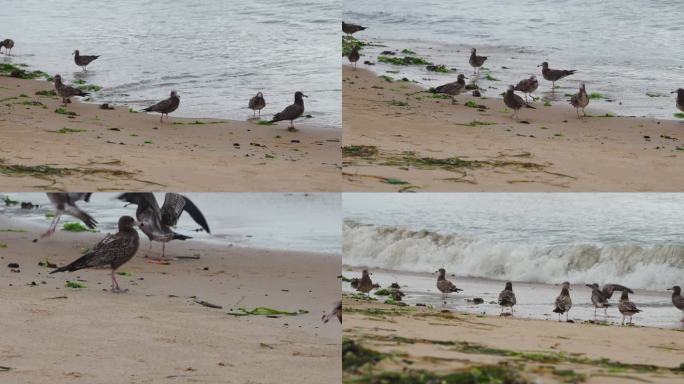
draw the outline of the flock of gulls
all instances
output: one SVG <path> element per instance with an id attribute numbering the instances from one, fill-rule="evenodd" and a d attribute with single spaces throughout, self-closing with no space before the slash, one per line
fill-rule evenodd
<path id="1" fill-rule="evenodd" d="M 290 121 L 289 129 L 294 129 L 293 121 L 303 116 L 305 111 L 303 97 L 308 97 L 298 90 L 294 95 L 294 103 L 286 107 L 280 113 L 275 113 L 269 123 L 274 123 L 282 121 Z M 164 123 L 164 116 L 166 115 L 168 123 L 168 115 L 177 110 L 180 104 L 180 97 L 177 91 L 171 91 L 169 97 L 153 105 L 143 109 L 142 112 L 153 112 L 160 113 L 160 122 Z M 76 87 L 65 84 L 64 83 L 60 74 L 54 75 L 54 84 L 56 93 L 61 97 L 65 108 L 71 102 L 70 97 L 87 97 L 89 93 Z M 87 72 L 87 68 L 89 64 L 98 59 L 101 55 L 81 55 L 80 50 L 76 49 L 72 54 L 74 57 L 74 62 L 77 66 L 81 67 L 83 72 Z M 262 92 L 260 90 L 257 95 L 251 98 L 248 103 L 248 108 L 254 112 L 254 117 L 258 111 L 259 117 L 262 110 L 267 106 Z M 0 53 L 5 47 L 5 54 L 10 55 L 15 43 L 11 38 L 0 41 Z"/>
<path id="2" fill-rule="evenodd" d="M 629 297 L 629 293 L 634 294 L 633 290 L 620 284 L 606 284 L 601 287 L 596 283 L 585 285 L 592 289 L 590 300 L 595 309 L 594 316 L 596 322 L 597 309 L 604 309 L 604 321 L 607 321 L 607 311 L 610 306 L 609 300 L 616 291 L 621 291 L 621 296 L 617 306 L 619 311 L 623 315 L 622 324 L 623 326 L 627 317 L 629 317 L 629 324 L 633 324 L 632 317 L 636 314 L 642 312 Z M 566 281 L 561 284 L 561 292 L 555 300 L 553 312 L 558 314 L 558 321 L 561 322 L 561 315 L 565 314 L 566 322 L 568 321 L 569 312 L 572 307 L 572 300 L 570 294 L 570 283 Z M 505 314 L 505 310 L 509 308 L 509 315 L 513 315 L 513 307 L 518 303 L 513 289 L 512 282 L 505 282 L 505 287 L 499 294 L 497 302 L 501 309 L 501 315 Z M 451 281 L 446 278 L 446 272 L 443 267 L 434 273 L 438 274 L 436 286 L 441 293 L 442 302 L 446 305 L 449 293 L 456 293 L 462 291 Z M 360 278 L 353 279 L 352 285 L 357 291 L 368 295 L 371 290 L 380 288 L 380 286 L 372 281 L 369 271 L 364 269 Z M 684 323 L 684 296 L 682 296 L 680 286 L 675 286 L 667 289 L 672 291 L 672 304 L 683 313 L 680 321 Z"/>
<path id="3" fill-rule="evenodd" d="M 521 80 L 515 85 L 509 85 L 503 96 L 504 105 L 514 111 L 512 117 L 518 119 L 518 111 L 523 108 L 537 109 L 528 102 L 528 96 L 532 97 L 532 93 L 538 89 L 539 83 L 535 75 L 529 78 Z M 466 91 L 465 75 L 459 73 L 457 80 L 434 88 L 434 93 L 446 95 L 452 99 L 452 104 L 455 103 L 455 97 Z M 541 73 L 543 78 L 552 83 L 551 92 L 556 90 L 556 82 L 577 72 L 576 70 L 556 69 L 550 67 L 546 61 L 536 67 L 542 67 Z M 585 83 L 581 83 L 577 93 L 572 95 L 569 102 L 576 109 L 578 119 L 586 115 L 585 110 L 589 103 L 590 98 L 586 91 Z M 469 65 L 473 67 L 473 74 L 479 78 L 480 69 L 489 57 L 478 55 L 476 48 L 472 48 L 468 61 Z M 349 36 L 368 28 L 355 24 L 342 22 L 343 31 Z M 358 47 L 353 45 L 347 57 L 355 70 L 360 57 Z M 676 108 L 684 113 L 684 87 L 670 93 L 677 93 Z M 525 95 L 525 99 L 516 94 L 517 90 Z"/>

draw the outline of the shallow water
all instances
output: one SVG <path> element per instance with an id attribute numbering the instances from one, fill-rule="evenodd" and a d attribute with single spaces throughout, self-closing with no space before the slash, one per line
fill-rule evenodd
<path id="1" fill-rule="evenodd" d="M 684 214 L 684 198 L 681 194 L 631 193 L 617 194 L 549 193 L 465 193 L 433 194 L 344 194 L 343 199 L 344 224 L 343 229 L 343 259 L 345 264 L 410 272 L 432 272 L 441 266 L 457 275 L 502 280 L 554 284 L 567 280 L 575 284 L 594 283 L 620 283 L 635 289 L 663 290 L 674 285 L 684 285 L 684 242 L 681 231 Z"/>
<path id="2" fill-rule="evenodd" d="M 447 270 L 447 277 L 465 291 L 449 295 L 446 306 L 441 300 L 441 294 L 436 288 L 436 274 L 418 273 L 402 273 L 385 270 L 372 270 L 372 279 L 384 288 L 397 281 L 406 295 L 403 299 L 407 304 L 414 305 L 420 303 L 450 310 L 495 316 L 500 315 L 501 309 L 496 303 L 499 292 L 505 287 L 503 282 L 488 279 L 470 278 L 456 278 L 449 276 L 451 272 Z M 669 328 L 684 328 L 684 323 L 680 322 L 682 313 L 671 304 L 671 292 L 663 290 L 636 290 L 630 298 L 643 312 L 634 316 L 633 321 L 635 325 Z M 514 283 L 513 288 L 516 295 L 517 303 L 514 307 L 514 317 L 558 321 L 558 315 L 553 312 L 555 299 L 561 291 L 559 286 L 547 284 L 523 283 Z M 571 286 L 570 296 L 573 302 L 568 318 L 576 322 L 594 320 L 594 308 L 590 300 L 591 292 L 588 288 L 580 284 Z M 608 310 L 605 319 L 603 309 L 597 312 L 597 321 L 606 321 L 612 324 L 621 324 L 622 317 L 617 308 L 619 292 L 608 301 L 613 305 Z M 346 278 L 359 277 L 361 272 L 358 268 L 343 272 Z M 477 305 L 467 301 L 477 297 L 483 299 L 485 303 Z M 343 283 L 343 292 L 354 292 L 349 283 Z M 382 302 L 386 297 L 374 296 Z M 561 319 L 565 321 L 565 313 Z"/>
<path id="3" fill-rule="evenodd" d="M 224 118 L 243 120 L 251 116 L 253 111 L 246 109 L 249 98 L 263 90 L 268 105 L 262 112 L 267 118 L 293 102 L 294 91 L 301 91 L 310 96 L 306 101 L 306 113 L 313 116 L 303 124 L 331 127 L 340 127 L 340 65 L 339 26 L 340 2 L 334 0 L 282 2 L 270 0 L 256 2 L 244 1 L 192 0 L 163 5 L 156 1 L 84 1 L 69 0 L 50 2 L 27 0 L 4 7 L 0 36 L 13 38 L 16 44 L 10 62 L 24 63 L 52 74 L 60 73 L 68 83 L 77 78 L 104 87 L 94 96 L 97 102 L 128 103 L 138 108 L 168 97 L 171 90 L 177 90 L 182 98 L 176 116 Z M 103 55 L 90 65 L 86 75 L 74 64 L 72 52 L 79 48 L 82 55 Z"/>
<path id="4" fill-rule="evenodd" d="M 373 1 L 345 0 L 343 16 L 345 21 L 362 24 L 369 29 L 354 35 L 361 39 L 382 43 L 388 47 L 373 47 L 363 51 L 369 56 L 361 59 L 375 61 L 379 51 L 409 49 L 435 63 L 458 69 L 454 74 L 438 74 L 426 71 L 422 66 L 400 67 L 379 64 L 370 68 L 380 73 L 390 70 L 401 70 L 400 74 L 389 74 L 393 77 L 417 80 L 427 87 L 455 80 L 456 73 L 473 74 L 468 62 L 471 47 L 478 47 L 478 54 L 490 57 L 485 64 L 495 81 L 483 79 L 488 71 L 484 69 L 479 79 L 479 86 L 486 89 L 485 97 L 497 97 L 508 85 L 535 74 L 541 83 L 535 95 L 554 100 L 558 104 L 566 103 L 565 93 L 576 93 L 580 82 L 585 82 L 589 93 L 599 92 L 613 101 L 592 100 L 586 112 L 596 114 L 607 111 L 618 114 L 674 119 L 676 97 L 669 92 L 684 86 L 684 26 L 680 18 L 684 11 L 684 3 L 680 1 L 662 1 L 645 4 L 637 0 L 612 0 L 602 1 L 580 0 L 536 0 L 505 2 L 453 0 L 431 0 L 418 2 L 413 0 Z M 541 69 L 536 66 L 546 60 L 552 68 L 579 70 L 576 74 L 557 83 L 561 88 L 550 94 L 551 84 L 541 78 Z M 645 93 L 654 93 L 659 97 L 649 97 Z"/>
<path id="5" fill-rule="evenodd" d="M 340 197 L 336 194 L 232 193 L 185 193 L 203 213 L 210 227 L 211 234 L 196 231 L 199 227 L 186 212 L 182 215 L 176 229 L 179 233 L 193 237 L 193 241 L 204 241 L 216 244 L 284 250 L 321 252 L 340 254 Z M 136 207 L 132 205 L 127 207 L 122 201 L 116 199 L 117 193 L 94 193 L 89 203 L 80 201 L 77 205 L 90 214 L 99 222 L 98 229 L 104 233 L 115 231 L 118 218 L 123 215 L 134 216 Z M 23 223 L 37 225 L 47 229 L 51 220 L 44 215 L 54 209 L 44 193 L 10 193 L 0 195 L 0 200 L 7 196 L 17 201 L 28 201 L 41 206 L 37 209 L 27 210 L 21 209 L 18 205 L 9 207 L 0 202 L 0 214 L 4 214 L 16 220 L 15 227 L 20 227 Z M 69 216 L 63 216 L 58 228 L 62 228 L 63 223 L 77 221 Z M 164 193 L 155 193 L 158 203 L 163 205 Z"/>

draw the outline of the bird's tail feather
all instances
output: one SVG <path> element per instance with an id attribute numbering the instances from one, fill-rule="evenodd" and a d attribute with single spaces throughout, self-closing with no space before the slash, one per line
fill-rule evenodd
<path id="1" fill-rule="evenodd" d="M 180 234 L 174 232 L 173 239 L 176 240 L 185 240 L 190 239 L 193 237 L 187 236 Z"/>
<path id="2" fill-rule="evenodd" d="M 88 267 L 87 261 L 89 257 L 87 254 L 69 264 L 65 266 L 56 269 L 50 272 L 50 274 L 52 274 L 60 272 L 71 272 L 82 269 Z"/>

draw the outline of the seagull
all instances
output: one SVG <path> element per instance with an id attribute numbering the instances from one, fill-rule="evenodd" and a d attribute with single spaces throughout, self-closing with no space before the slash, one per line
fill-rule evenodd
<path id="1" fill-rule="evenodd" d="M 89 95 L 89 93 L 83 91 L 83 90 L 70 86 L 63 84 L 61 76 L 58 74 L 54 76 L 54 82 L 56 91 L 58 95 L 62 97 L 62 101 L 65 107 L 71 102 L 69 98 L 73 96 L 79 96 L 84 97 Z"/>
<path id="2" fill-rule="evenodd" d="M 99 55 L 85 55 L 81 56 L 79 50 L 75 50 L 73 53 L 74 57 L 74 63 L 82 68 L 85 73 L 87 71 L 86 67 L 93 61 L 100 57 Z"/>
<path id="3" fill-rule="evenodd" d="M 501 314 L 503 315 L 505 307 L 509 307 L 511 311 L 511 316 L 513 313 L 513 307 L 516 303 L 516 297 L 512 289 L 512 282 L 506 282 L 505 288 L 499 295 L 498 299 L 498 303 L 501 307 Z"/>
<path id="4" fill-rule="evenodd" d="M 487 59 L 487 57 L 485 56 L 479 56 L 476 54 L 476 50 L 477 49 L 473 48 L 471 50 L 471 54 L 469 59 L 469 63 L 473 68 L 474 66 L 474 74 L 479 74 L 479 70 L 480 68 L 484 63 Z"/>
<path id="5" fill-rule="evenodd" d="M 682 311 L 682 317 L 681 322 L 683 322 L 684 324 L 684 296 L 682 296 L 680 286 L 672 286 L 674 287 L 667 289 L 673 291 L 672 296 L 672 302 L 674 306 L 678 309 Z"/>
<path id="6" fill-rule="evenodd" d="M 298 90 L 294 95 L 294 104 L 290 105 L 280 112 L 275 114 L 270 122 L 271 123 L 290 120 L 290 125 L 287 129 L 294 129 L 293 121 L 301 116 L 304 112 L 304 102 L 302 97 L 309 97 Z"/>
<path id="7" fill-rule="evenodd" d="M 559 323 L 561 320 L 561 314 L 566 313 L 566 323 L 568 320 L 569 311 L 572 306 L 572 301 L 569 293 L 570 287 L 570 283 L 566 281 L 566 282 L 562 283 L 562 289 L 560 295 L 556 298 L 555 303 L 555 307 L 553 312 L 558 313 L 559 319 Z"/>
<path id="8" fill-rule="evenodd" d="M 360 54 L 357 46 L 355 45 L 354 45 L 351 50 L 348 56 L 347 55 L 348 59 L 353 66 L 353 69 L 356 70 L 358 60 L 360 59 Z"/>
<path id="9" fill-rule="evenodd" d="M 148 112 L 157 112 L 161 113 L 160 122 L 164 123 L 163 122 L 163 116 L 167 114 L 167 122 L 169 113 L 175 111 L 178 107 L 180 102 L 180 98 L 176 91 L 172 91 L 169 98 L 163 100 L 152 106 L 146 108 L 141 111 Z"/>
<path id="10" fill-rule="evenodd" d="M 518 110 L 524 107 L 533 109 L 537 109 L 530 105 L 519 96 L 514 93 L 514 85 L 509 85 L 508 89 L 504 95 L 503 101 L 506 106 L 514 110 L 514 114 L 511 116 L 518 120 Z"/>
<path id="11" fill-rule="evenodd" d="M 573 74 L 577 71 L 575 70 L 568 70 L 550 69 L 547 61 L 542 63 L 536 67 L 542 66 L 542 72 L 543 78 L 549 81 L 552 81 L 552 93 L 555 88 L 555 82 L 563 78 Z"/>
<path id="12" fill-rule="evenodd" d="M 452 101 L 452 104 L 455 104 L 455 97 L 464 91 L 466 86 L 464 78 L 467 78 L 463 74 L 459 74 L 456 81 L 445 84 L 434 88 L 433 92 L 440 94 L 445 94 L 451 97 Z"/>
<path id="13" fill-rule="evenodd" d="M 362 276 L 360 280 L 358 282 L 357 286 L 355 287 L 357 291 L 364 293 L 367 295 L 374 287 L 374 285 L 370 277 L 370 275 L 368 271 L 364 269 L 362 272 Z"/>
<path id="14" fill-rule="evenodd" d="M 262 92 L 258 92 L 255 96 L 250 99 L 248 104 L 248 108 L 253 110 L 254 116 L 256 116 L 256 111 L 258 111 L 260 118 L 260 113 L 261 109 L 265 108 L 266 104 L 265 100 L 263 96 Z"/>
<path id="15" fill-rule="evenodd" d="M 112 292 L 117 293 L 124 292 L 128 290 L 121 290 L 115 277 L 115 271 L 121 266 L 130 260 L 136 253 L 139 247 L 139 237 L 137 232 L 134 227 L 135 221 L 131 216 L 121 216 L 118 222 L 118 232 L 114 234 L 109 234 L 84 255 L 68 265 L 53 270 L 50 274 L 67 271 L 71 272 L 86 268 L 107 267 L 111 267 Z"/>
<path id="16" fill-rule="evenodd" d="M 11 50 L 14 46 L 14 41 L 11 39 L 5 39 L 1 42 L 0 43 L 0 52 L 2 47 L 6 48 L 6 54 L 10 55 L 11 57 Z"/>
<path id="17" fill-rule="evenodd" d="M 341 300 L 336 302 L 333 305 L 333 309 L 329 314 L 325 314 L 325 311 L 321 319 L 324 323 L 328 323 L 329 320 L 336 316 L 341 324 L 342 322 L 342 304 Z"/>
<path id="18" fill-rule="evenodd" d="M 528 93 L 531 97 L 531 93 L 535 91 L 538 87 L 538 80 L 533 74 L 530 78 L 519 81 L 517 85 L 515 86 L 514 90 L 522 92 L 525 94 L 525 101 L 527 102 Z"/>
<path id="19" fill-rule="evenodd" d="M 633 315 L 643 311 L 638 309 L 634 303 L 630 301 L 628 295 L 629 295 L 628 291 L 622 291 L 620 301 L 618 305 L 618 309 L 623 316 L 622 325 L 624 325 L 626 316 L 630 316 L 630 320 L 628 324 L 633 324 L 632 319 Z"/>
<path id="20" fill-rule="evenodd" d="M 596 282 L 592 284 L 586 284 L 586 286 L 592 288 L 592 293 L 591 300 L 595 307 L 595 320 L 596 318 L 596 309 L 600 308 L 604 308 L 604 319 L 607 319 L 607 309 L 610 305 L 608 301 L 612 296 L 614 291 L 621 291 L 630 293 L 634 293 L 632 290 L 624 286 L 617 284 L 605 284 L 600 291 L 599 286 Z"/>
<path id="21" fill-rule="evenodd" d="M 677 95 L 676 106 L 680 111 L 684 112 L 684 88 L 680 88 L 675 91 L 670 92 L 672 93 L 676 93 Z"/>
<path id="22" fill-rule="evenodd" d="M 53 219 L 47 232 L 41 234 L 41 239 L 50 236 L 54 233 L 62 215 L 65 214 L 72 216 L 81 220 L 88 228 L 93 229 L 97 226 L 97 221 L 90 216 L 90 215 L 79 208 L 76 204 L 80 199 L 88 203 L 92 193 L 46 193 L 49 199 L 55 208 L 55 213 Z"/>
<path id="23" fill-rule="evenodd" d="M 160 260 L 165 259 L 165 243 L 174 240 L 184 240 L 192 238 L 175 232 L 171 229 L 177 224 L 179 218 L 183 212 L 187 212 L 197 224 L 201 226 L 206 233 L 211 233 L 208 225 L 202 213 L 192 201 L 185 196 L 175 193 L 166 193 L 163 206 L 160 208 L 153 193 L 125 193 L 118 196 L 117 198 L 128 203 L 137 205 L 136 213 L 136 217 L 140 223 L 140 228 L 150 241 L 150 246 L 147 251 L 151 249 L 153 241 L 162 242 L 162 252 Z"/>
<path id="24" fill-rule="evenodd" d="M 579 92 L 571 97 L 570 104 L 577 109 L 576 110 L 578 118 L 580 118 L 579 109 L 582 109 L 584 117 L 586 114 L 584 109 L 589 103 L 589 97 L 586 92 L 585 85 L 586 84 L 582 83 L 579 88 Z"/>
<path id="25" fill-rule="evenodd" d="M 463 290 L 458 288 L 454 284 L 445 278 L 445 273 L 446 273 L 444 268 L 441 268 L 437 271 L 439 274 L 436 285 L 439 291 L 442 292 L 442 300 L 446 306 L 447 295 L 451 292 L 458 292 Z"/>
<path id="26" fill-rule="evenodd" d="M 351 36 L 355 33 L 367 29 L 367 27 L 364 27 L 360 25 L 350 23 L 346 23 L 342 20 L 342 31 L 348 35 L 349 36 Z"/>

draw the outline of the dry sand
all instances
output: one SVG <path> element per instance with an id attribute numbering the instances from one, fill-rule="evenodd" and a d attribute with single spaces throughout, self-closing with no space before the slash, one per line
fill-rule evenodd
<path id="1" fill-rule="evenodd" d="M 168 243 L 166 256 L 199 255 L 200 259 L 177 259 L 167 265 L 149 264 L 143 256 L 148 245 L 146 238 L 141 241 L 141 249 L 133 260 L 121 268 L 132 276 L 119 276 L 119 284 L 130 291 L 121 295 L 108 292 L 110 280 L 107 270 L 89 270 L 49 275 L 50 269 L 37 265 L 43 259 L 62 265 L 74 259 L 101 238 L 104 234 L 57 232 L 51 238 L 32 243 L 33 238 L 45 228 L 19 227 L 0 215 L 0 301 L 2 305 L 0 341 L 0 366 L 11 367 L 9 371 L 0 371 L 0 383 L 303 383 L 341 382 L 340 325 L 336 322 L 322 324 L 320 317 L 340 295 L 340 257 L 332 255 L 221 247 L 190 240 Z M 275 318 L 259 316 L 234 317 L 226 314 L 229 309 L 238 306 L 249 308 L 264 306 L 287 311 L 307 310 L 308 314 Z M 65 280 L 84 280 L 87 289 L 65 288 Z M 224 307 L 215 309 L 194 303 L 192 296 Z M 13 272 L 6 266 L 12 262 L 18 263 L 20 272 Z M 155 244 L 153 256 L 158 256 L 160 244 Z M 27 230 L 23 232 L 6 232 L 10 228 Z"/>
<path id="2" fill-rule="evenodd" d="M 395 372 L 424 370 L 440 374 L 469 370 L 474 367 L 491 366 L 505 367 L 527 382 L 555 383 L 559 382 L 622 383 L 644 382 L 653 383 L 680 383 L 684 381 L 684 331 L 680 330 L 639 327 L 606 326 L 591 324 L 565 323 L 494 316 L 487 317 L 418 307 L 401 307 L 373 302 L 364 302 L 346 297 L 343 302 L 344 310 L 343 337 L 359 342 L 362 346 L 388 355 L 375 368 L 365 367 L 356 372 L 344 371 L 344 381 L 365 374 L 376 376 L 383 372 Z M 616 362 L 626 364 L 619 367 Z"/>
<path id="3" fill-rule="evenodd" d="M 171 116 L 170 123 L 159 123 L 159 114 L 130 113 L 127 106 L 117 105 L 115 110 L 101 110 L 98 105 L 78 102 L 73 97 L 66 110 L 78 114 L 72 118 L 55 112 L 62 100 L 55 97 L 35 95 L 37 91 L 54 89 L 52 83 L 35 80 L 24 80 L 0 76 L 0 183 L 5 191 L 52 190 L 123 190 L 148 191 L 171 190 L 196 191 L 339 191 L 341 129 L 325 129 L 312 126 L 313 122 L 297 121 L 298 132 L 287 132 L 288 121 L 265 127 L 253 121 L 220 121 L 205 119 L 183 119 Z M 18 166 L 42 166 L 49 165 L 53 169 L 34 169 L 12 172 Z M 56 133 L 63 128 L 86 130 L 81 132 Z M 197 120 L 207 124 L 194 124 Z"/>
<path id="4" fill-rule="evenodd" d="M 532 103 L 537 108 L 520 110 L 520 122 L 513 120 L 499 95 L 485 94 L 488 99 L 474 98 L 470 94 L 457 96 L 458 104 L 452 105 L 450 100 L 434 98 L 417 84 L 399 80 L 390 82 L 370 71 L 344 66 L 343 71 L 343 191 L 656 191 L 681 191 L 684 187 L 681 171 L 684 167 L 684 122 L 624 117 L 588 117 L 578 120 L 574 108 L 565 102 L 546 107 L 540 102 Z M 451 165 L 437 165 L 418 162 L 421 158 L 450 159 Z M 378 152 L 354 153 L 351 146 L 375 146 Z M 467 100 L 485 106 L 481 110 L 464 106 Z M 605 115 L 605 111 L 598 112 L 589 104 L 587 114 Z M 459 162 L 459 159 L 476 163 Z"/>

